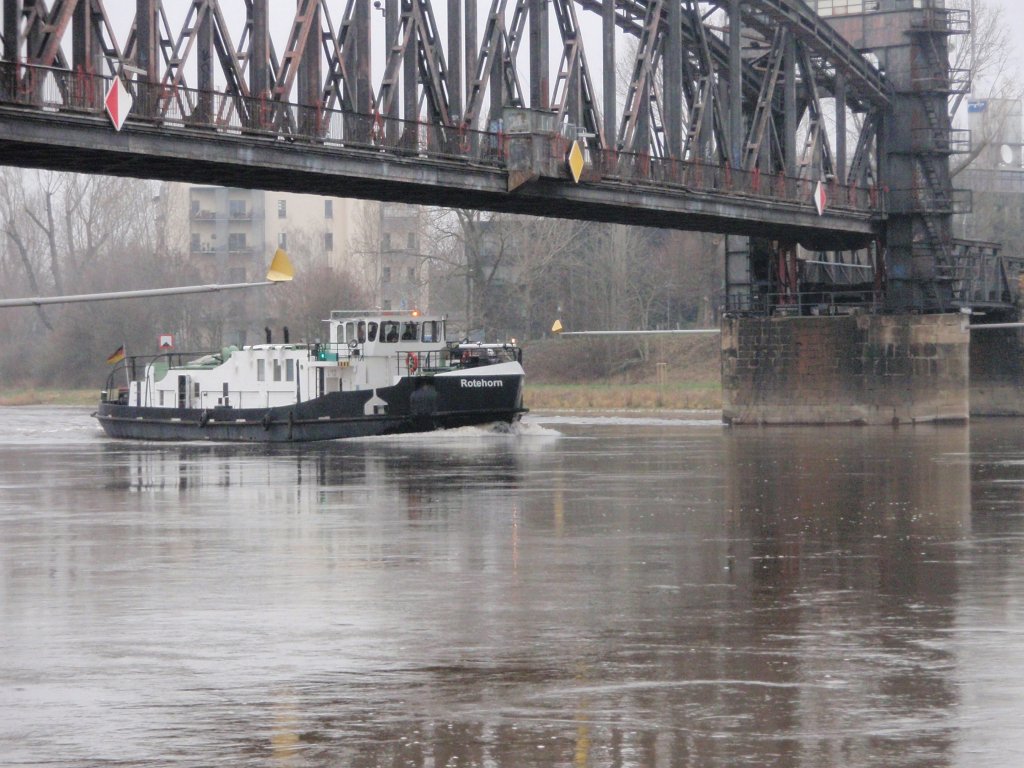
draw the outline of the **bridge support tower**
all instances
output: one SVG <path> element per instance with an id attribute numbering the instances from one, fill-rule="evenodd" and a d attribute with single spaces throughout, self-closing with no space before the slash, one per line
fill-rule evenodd
<path id="1" fill-rule="evenodd" d="M 875 286 L 882 289 L 873 302 L 855 309 L 820 302 L 814 311 L 828 316 L 808 317 L 808 306 L 771 306 L 771 301 L 750 303 L 768 312 L 728 315 L 723 323 L 722 348 L 723 417 L 729 423 L 907 423 L 966 420 L 970 415 L 1024 415 L 1021 330 L 970 332 L 967 311 L 972 304 L 971 263 L 952 236 L 952 216 L 969 210 L 969 193 L 953 190 L 948 157 L 970 147 L 966 136 L 951 127 L 949 97 L 968 93 L 969 73 L 949 69 L 949 37 L 970 31 L 967 13 L 947 8 L 942 0 L 879 0 L 862 13 L 830 17 L 830 24 L 858 49 L 873 51 L 892 86 L 891 107 L 879 116 L 875 179 L 888 196 L 886 221 L 880 223 Z M 762 266 L 777 256 L 750 243 L 746 266 L 736 248 L 728 249 L 726 271 L 731 291 L 749 291 L 756 298 L 756 283 L 771 280 L 767 295 L 784 296 L 788 291 L 777 272 Z"/>

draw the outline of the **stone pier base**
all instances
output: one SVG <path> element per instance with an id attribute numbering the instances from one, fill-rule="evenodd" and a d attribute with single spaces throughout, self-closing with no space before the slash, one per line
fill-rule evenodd
<path id="1" fill-rule="evenodd" d="M 828 317 L 727 318 L 722 321 L 723 421 L 734 424 L 889 424 L 968 420 L 970 412 L 970 335 L 962 315 L 871 315 Z"/>
<path id="2" fill-rule="evenodd" d="M 971 332 L 970 359 L 970 412 L 972 416 L 1024 416 L 1024 346 L 1021 329 L 976 330 Z"/>

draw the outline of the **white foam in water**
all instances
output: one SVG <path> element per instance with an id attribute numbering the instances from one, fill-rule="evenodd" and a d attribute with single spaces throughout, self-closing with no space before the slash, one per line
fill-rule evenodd
<path id="1" fill-rule="evenodd" d="M 425 432 L 356 438 L 352 440 L 373 442 L 392 441 L 407 443 L 463 443 L 468 440 L 491 441 L 509 438 L 534 438 L 549 439 L 561 437 L 561 432 L 541 425 L 537 423 L 520 421 L 514 424 L 499 422 L 478 426 L 471 426 Z"/>
<path id="2" fill-rule="evenodd" d="M 721 428 L 723 425 L 720 419 L 709 417 L 701 418 L 688 414 L 684 416 L 643 416 L 611 413 L 607 414 L 581 414 L 564 413 L 541 416 L 537 415 L 531 415 L 532 421 L 550 425 L 624 426 L 675 426 L 698 427 L 714 427 Z"/>

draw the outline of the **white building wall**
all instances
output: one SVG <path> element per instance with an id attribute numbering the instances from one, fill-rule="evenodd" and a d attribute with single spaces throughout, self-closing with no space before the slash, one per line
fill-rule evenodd
<path id="1" fill-rule="evenodd" d="M 368 216 L 376 215 L 376 203 L 342 198 L 274 192 L 266 192 L 265 196 L 266 218 L 266 241 L 271 248 L 284 247 L 299 267 L 303 259 L 324 259 L 333 269 L 353 271 L 358 268 L 359 260 L 355 258 L 360 234 L 359 223 Z"/>

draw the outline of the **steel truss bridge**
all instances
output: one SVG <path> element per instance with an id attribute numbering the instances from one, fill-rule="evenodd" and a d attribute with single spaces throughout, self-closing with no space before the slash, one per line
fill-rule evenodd
<path id="1" fill-rule="evenodd" d="M 121 0 L 112 17 L 113 0 L 3 0 L 3 48 L 0 63 L 0 164 L 482 209 L 717 232 L 769 241 L 770 288 L 784 295 L 798 291 L 793 262 L 796 244 L 819 250 L 848 250 L 881 243 L 871 272 L 901 306 L 947 309 L 968 289 L 959 271 L 949 223 L 959 200 L 949 184 L 948 156 L 962 147 L 948 117 L 948 96 L 964 87 L 948 67 L 947 39 L 966 30 L 967 21 L 956 12 L 928 7 L 901 15 L 907 32 L 899 42 L 913 61 L 901 70 L 893 57 L 884 76 L 877 62 L 801 0 L 295 0 L 286 42 L 272 40 L 270 0 Z M 103 99 L 116 78 L 130 93 L 133 104 L 121 131 L 113 129 Z M 580 181 L 574 183 L 564 161 L 573 141 L 580 144 L 586 161 Z M 751 269 L 735 285 L 752 291 Z M 906 0 L 875 0 L 898 9 Z M 125 4 L 135 13 L 130 25 L 123 17 Z M 824 211 L 814 200 L 824 192 Z"/>

